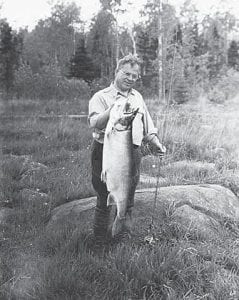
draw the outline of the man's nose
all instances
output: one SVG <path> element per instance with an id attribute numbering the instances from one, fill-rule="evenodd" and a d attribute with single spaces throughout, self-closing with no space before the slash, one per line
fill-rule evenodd
<path id="1" fill-rule="evenodd" d="M 132 74 L 131 73 L 128 77 L 129 80 L 134 81 L 134 75 Z"/>

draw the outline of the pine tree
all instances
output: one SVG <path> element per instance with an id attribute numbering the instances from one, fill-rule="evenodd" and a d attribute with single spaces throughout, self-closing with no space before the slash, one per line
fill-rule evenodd
<path id="1" fill-rule="evenodd" d="M 198 23 L 195 23 L 192 28 L 192 35 L 193 45 L 193 49 L 192 53 L 194 57 L 196 57 L 200 55 L 202 50 L 201 51 L 201 46 L 199 34 L 198 27 Z"/>
<path id="2" fill-rule="evenodd" d="M 87 39 L 87 47 L 92 58 L 95 66 L 100 70 L 100 76 L 101 78 L 105 77 L 109 78 L 113 78 L 114 72 L 116 65 L 116 37 L 115 32 L 113 27 L 114 21 L 114 17 L 110 12 L 105 10 L 101 10 L 94 19 L 89 33 Z"/>
<path id="3" fill-rule="evenodd" d="M 157 58 L 157 48 L 158 46 L 157 39 L 150 36 L 147 30 L 142 29 L 138 32 L 136 45 L 137 47 L 137 52 L 142 60 L 143 61 L 142 72 L 142 76 L 150 76 L 154 75 L 154 71 L 152 65 L 153 61 Z"/>
<path id="4" fill-rule="evenodd" d="M 173 30 L 172 44 L 175 44 L 182 45 L 182 37 L 183 35 L 181 25 L 182 24 L 178 23 Z"/>
<path id="5" fill-rule="evenodd" d="M 14 73 L 18 65 L 19 59 L 20 54 L 22 46 L 22 41 L 21 37 L 13 33 L 12 29 L 6 21 L 1 21 L 0 26 L 0 88 L 2 88 L 5 93 L 7 98 L 9 97 L 12 88 L 14 83 Z"/>
<path id="6" fill-rule="evenodd" d="M 208 39 L 208 61 L 209 79 L 213 79 L 217 78 L 220 71 L 224 65 L 225 65 L 226 61 L 224 50 L 225 46 L 225 41 L 222 35 L 221 25 L 218 21 L 218 20 L 214 19 L 211 23 L 208 31 L 207 41 Z"/>
<path id="7" fill-rule="evenodd" d="M 239 70 L 239 47 L 238 43 L 234 40 L 231 41 L 227 54 L 228 56 L 228 65 L 233 68 L 237 70 Z"/>
<path id="8" fill-rule="evenodd" d="M 178 76 L 174 85 L 173 92 L 173 102 L 177 103 L 178 104 L 182 104 L 188 101 L 189 99 L 189 88 L 186 78 L 182 76 L 180 77 Z"/>
<path id="9" fill-rule="evenodd" d="M 85 45 L 85 40 L 83 37 L 80 41 L 75 54 L 70 61 L 70 72 L 69 77 L 74 77 L 83 79 L 87 82 L 89 83 L 95 78 L 100 76 L 99 72 L 94 65 L 92 60 L 88 54 Z"/>
<path id="10" fill-rule="evenodd" d="M 155 66 L 155 61 L 157 57 L 157 54 L 158 42 L 156 38 L 150 37 L 149 33 L 148 33 L 145 29 L 138 34 L 137 39 L 136 45 L 137 49 L 137 52 L 142 61 L 141 73 L 142 81 L 143 85 L 148 88 L 152 87 L 152 82 L 153 78 L 157 78 L 158 74 L 158 73 Z M 156 88 L 155 93 L 158 93 L 158 87 L 157 85 L 153 87 Z"/>

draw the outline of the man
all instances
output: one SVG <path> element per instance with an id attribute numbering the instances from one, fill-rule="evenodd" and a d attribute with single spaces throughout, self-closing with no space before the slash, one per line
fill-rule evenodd
<path id="1" fill-rule="evenodd" d="M 119 61 L 116 69 L 114 82 L 108 87 L 96 93 L 91 99 L 89 103 L 89 115 L 88 119 L 89 125 L 93 130 L 93 140 L 91 161 L 92 167 L 92 183 L 97 195 L 97 200 L 94 219 L 93 229 L 96 240 L 105 241 L 107 237 L 107 232 L 109 224 L 110 214 L 110 207 L 107 206 L 107 199 L 108 193 L 106 185 L 101 181 L 102 159 L 104 135 L 104 131 L 108 122 L 111 109 L 115 102 L 120 101 L 122 97 L 127 99 L 132 108 L 140 108 L 133 122 L 132 133 L 136 174 L 135 186 L 133 190 L 132 199 L 130 199 L 131 205 L 128 209 L 127 213 L 131 217 L 131 212 L 134 202 L 134 193 L 139 180 L 139 172 L 141 156 L 140 153 L 140 146 L 143 140 L 149 143 L 152 149 L 154 149 L 154 155 L 163 156 L 166 151 L 166 149 L 160 142 L 157 135 L 157 130 L 154 125 L 141 94 L 132 88 L 139 77 L 140 69 L 140 62 L 137 57 L 131 55 L 127 55 Z"/>

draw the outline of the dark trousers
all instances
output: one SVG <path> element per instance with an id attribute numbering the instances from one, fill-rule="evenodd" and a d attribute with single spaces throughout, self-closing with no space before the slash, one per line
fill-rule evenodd
<path id="1" fill-rule="evenodd" d="M 108 193 L 107 188 L 105 183 L 101 181 L 102 164 L 103 152 L 103 144 L 94 141 L 92 145 L 91 161 L 92 171 L 92 183 L 93 187 L 97 194 L 97 200 L 96 207 L 100 209 L 106 210 L 107 208 L 107 201 Z"/>

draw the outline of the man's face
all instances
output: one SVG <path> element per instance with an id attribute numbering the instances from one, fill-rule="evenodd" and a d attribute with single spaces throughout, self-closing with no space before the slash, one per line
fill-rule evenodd
<path id="1" fill-rule="evenodd" d="M 136 64 L 132 66 L 130 65 L 132 64 L 128 63 L 124 65 L 116 72 L 115 77 L 115 83 L 118 89 L 124 92 L 130 90 L 128 89 L 132 88 L 139 76 L 139 65 Z"/>

